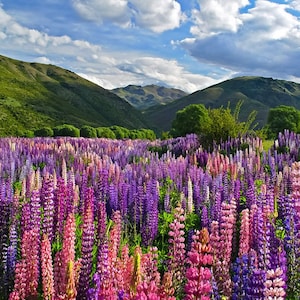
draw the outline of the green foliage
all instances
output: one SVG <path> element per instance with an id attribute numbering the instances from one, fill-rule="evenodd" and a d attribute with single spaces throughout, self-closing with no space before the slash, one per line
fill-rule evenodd
<path id="1" fill-rule="evenodd" d="M 188 134 L 193 133 L 200 135 L 206 133 L 211 125 L 211 119 L 207 110 L 204 105 L 200 104 L 191 104 L 176 113 L 176 117 L 172 124 L 171 134 L 174 136 L 184 136 Z"/>
<path id="2" fill-rule="evenodd" d="M 268 115 L 267 126 L 266 126 L 269 138 L 274 138 L 279 134 L 277 133 L 282 132 L 286 129 L 291 130 L 289 131 L 299 132 L 300 126 L 300 111 L 295 108 L 295 107 L 283 105 L 281 105 L 274 108 L 271 108 Z"/>
<path id="3" fill-rule="evenodd" d="M 53 128 L 54 134 L 54 136 L 65 136 L 76 137 L 80 137 L 80 130 L 74 126 L 72 125 L 66 124 L 62 124 L 64 125 L 60 125 Z"/>
<path id="4" fill-rule="evenodd" d="M 113 125 L 115 126 L 111 126 L 110 128 L 114 133 L 117 139 L 122 139 L 131 137 L 130 136 L 130 131 L 128 129 L 121 126 Z"/>
<path id="5" fill-rule="evenodd" d="M 52 128 L 48 127 L 43 127 L 34 131 L 34 135 L 37 137 L 52 137 L 54 134 L 54 132 Z"/>
<path id="6" fill-rule="evenodd" d="M 173 122 L 171 133 L 176 136 L 183 136 L 189 133 L 195 133 L 200 136 L 202 145 L 206 147 L 210 147 L 214 141 L 218 143 L 218 142 L 227 140 L 230 137 L 234 137 L 241 136 L 254 130 L 252 125 L 255 119 L 256 111 L 252 111 L 249 115 L 247 121 L 243 122 L 239 122 L 239 114 L 243 101 L 238 101 L 238 102 L 233 112 L 231 110 L 229 104 L 228 104 L 227 108 L 221 107 L 207 110 L 202 104 L 193 104 L 188 106 L 182 110 L 178 111 L 176 115 L 176 118 Z"/>
<path id="7" fill-rule="evenodd" d="M 190 229 L 200 228 L 200 219 L 199 215 L 193 212 L 186 214 L 185 225 L 185 229 L 187 233 Z"/>
<path id="8" fill-rule="evenodd" d="M 91 126 L 85 125 L 80 128 L 80 135 L 81 137 L 90 138 L 96 138 L 97 136 L 97 132 L 96 128 L 95 128 Z"/>
<path id="9" fill-rule="evenodd" d="M 99 127 L 97 128 L 96 129 L 97 133 L 97 137 L 102 138 L 116 139 L 116 136 L 114 132 L 108 127 Z"/>
<path id="10" fill-rule="evenodd" d="M 253 123 L 255 119 L 257 112 L 253 110 L 249 115 L 247 121 L 243 122 L 239 122 L 239 115 L 243 102 L 239 100 L 233 112 L 231 110 L 228 103 L 227 108 L 222 107 L 214 109 L 209 109 L 209 115 L 212 121 L 210 126 L 206 134 L 205 139 L 206 144 L 210 144 L 214 141 L 218 142 L 227 140 L 230 137 L 236 137 L 245 135 L 245 134 L 253 131 Z"/>
<path id="11" fill-rule="evenodd" d="M 18 136 L 22 137 L 33 138 L 34 136 L 34 132 L 31 130 L 25 130 Z"/>

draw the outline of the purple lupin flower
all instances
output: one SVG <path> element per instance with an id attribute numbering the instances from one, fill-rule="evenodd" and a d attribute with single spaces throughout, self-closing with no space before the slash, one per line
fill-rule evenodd
<path id="1" fill-rule="evenodd" d="M 55 231 L 58 236 L 56 237 L 62 237 L 64 224 L 64 221 L 66 217 L 66 195 L 67 197 L 66 190 L 66 186 L 63 178 L 59 177 L 57 181 L 57 188 L 56 188 L 54 201 L 55 205 Z"/>
<path id="2" fill-rule="evenodd" d="M 50 177 L 46 177 L 43 182 L 42 187 L 41 196 L 41 200 L 43 204 L 43 218 L 42 229 L 43 233 L 47 235 L 50 242 L 51 243 L 53 239 L 54 235 L 53 233 L 54 219 L 54 188 L 53 179 Z"/>
<path id="3" fill-rule="evenodd" d="M 88 298 L 88 292 L 90 281 L 92 266 L 92 254 L 93 250 L 95 229 L 94 228 L 94 193 L 93 188 L 87 188 L 85 195 L 85 202 L 83 221 L 82 245 L 81 250 L 82 265 L 79 280 L 79 285 L 78 296 L 80 299 L 87 300 Z"/>
<path id="4" fill-rule="evenodd" d="M 35 189 L 34 189 L 31 194 L 30 209 L 31 228 L 37 228 L 38 230 L 40 229 L 41 221 L 41 216 L 40 207 L 41 209 L 40 200 L 40 194 L 39 190 Z"/>
<path id="5" fill-rule="evenodd" d="M 264 296 L 264 291 L 265 287 L 264 285 L 266 276 L 266 272 L 264 270 L 258 269 L 254 269 L 252 273 L 249 278 L 249 290 L 248 292 L 249 296 L 249 300 L 261 300 L 265 299 Z"/>

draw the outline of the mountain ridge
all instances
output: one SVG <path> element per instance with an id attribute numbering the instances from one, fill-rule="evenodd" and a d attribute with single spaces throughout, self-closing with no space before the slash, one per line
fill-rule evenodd
<path id="1" fill-rule="evenodd" d="M 123 99 L 111 92 L 81 77 L 75 73 L 65 69 L 52 65 L 25 62 L 13 59 L 0 55 L 0 136 L 19 134 L 23 130 L 33 130 L 45 126 L 54 126 L 66 123 L 76 126 L 89 125 L 96 127 L 117 125 L 126 127 L 130 129 L 137 128 L 149 128 L 140 112 L 134 108 Z"/>
<path id="2" fill-rule="evenodd" d="M 182 109 L 189 104 L 203 104 L 208 108 L 228 107 L 229 104 L 232 111 L 238 102 L 243 99 L 243 104 L 240 111 L 240 120 L 245 121 L 250 113 L 254 110 L 258 111 L 256 121 L 260 127 L 264 126 L 267 122 L 267 118 L 270 108 L 282 105 L 293 106 L 300 110 L 300 84 L 290 81 L 257 76 L 243 76 L 227 80 L 198 91 L 188 95 L 162 107 L 160 106 L 151 107 L 144 112 L 147 121 L 164 131 L 170 130 L 172 122 L 175 119 L 177 111 Z"/>
<path id="3" fill-rule="evenodd" d="M 150 85 L 141 86 L 139 85 L 127 85 L 126 87 L 122 87 L 116 88 L 111 91 L 120 97 L 124 99 L 137 109 L 144 110 L 156 105 L 165 105 L 172 102 L 177 99 L 181 98 L 187 95 L 187 93 L 179 89 L 169 88 L 162 86 L 152 84 Z"/>

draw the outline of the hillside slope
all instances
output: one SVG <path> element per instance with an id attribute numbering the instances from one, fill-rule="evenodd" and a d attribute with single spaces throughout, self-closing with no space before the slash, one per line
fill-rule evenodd
<path id="1" fill-rule="evenodd" d="M 36 63 L 28 63 L 0 56 L 0 136 L 11 135 L 17 134 L 25 130 L 31 130 L 45 126 L 53 126 L 65 123 L 72 124 L 79 127 L 85 124 L 93 126 L 106 126 L 117 125 L 129 128 L 147 128 L 141 113 L 125 101 L 113 93 L 89 81 L 84 79 L 72 72 L 55 66 Z"/>
<path id="2" fill-rule="evenodd" d="M 134 107 L 140 110 L 144 110 L 156 105 L 164 105 L 172 102 L 177 99 L 181 98 L 187 95 L 184 91 L 177 89 L 154 85 L 139 86 L 135 85 L 129 85 L 122 88 L 118 88 L 111 90 L 114 93 L 128 102 Z"/>
<path id="3" fill-rule="evenodd" d="M 269 109 L 279 105 L 284 105 L 293 106 L 300 110 L 300 84 L 288 81 L 269 78 L 246 76 L 244 77 L 239 77 L 225 81 L 202 90 L 193 93 L 164 106 L 157 106 L 149 109 L 145 112 L 145 116 L 150 123 L 154 126 L 162 130 L 167 131 L 171 128 L 171 122 L 175 119 L 177 111 L 190 104 L 203 104 L 208 108 L 227 107 L 228 102 L 233 110 L 239 100 L 244 100 L 240 113 L 240 119 L 245 121 L 251 111 L 255 110 L 258 112 L 256 120 L 261 128 L 266 123 Z"/>

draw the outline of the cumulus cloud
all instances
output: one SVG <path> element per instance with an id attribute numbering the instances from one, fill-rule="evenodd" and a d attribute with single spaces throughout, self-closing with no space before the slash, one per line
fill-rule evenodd
<path id="1" fill-rule="evenodd" d="M 206 87 L 218 81 L 207 76 L 190 73 L 175 60 L 170 60 L 144 54 L 133 50 L 129 52 L 119 51 L 113 51 L 87 41 L 81 40 L 75 40 L 66 35 L 58 36 L 52 36 L 34 29 L 30 29 L 21 25 L 3 11 L 0 6 L 0 15 L 6 17 L 7 22 L 5 25 L 0 23 L 0 38 L 4 39 L 1 44 L 1 48 L 11 52 L 16 51 L 16 45 L 22 45 L 22 51 L 29 53 L 31 58 L 34 57 L 34 61 L 48 64 L 48 63 L 60 65 L 75 72 L 81 76 L 105 88 L 110 89 L 131 84 L 145 85 L 148 84 L 162 84 L 181 89 L 190 92 Z M 150 12 L 155 9 L 150 7 L 148 10 Z M 166 4 L 163 8 L 168 9 Z M 167 2 L 171 5 L 171 1 Z M 142 8 L 146 11 L 146 7 Z"/>
<path id="2" fill-rule="evenodd" d="M 281 4 L 265 0 L 257 0 L 254 7 L 243 13 L 236 10 L 234 15 L 239 22 L 228 22 L 228 26 L 224 25 L 223 31 L 221 26 L 215 30 L 214 20 L 211 24 L 207 24 L 205 28 L 212 30 L 213 34 L 202 35 L 198 33 L 203 29 L 194 30 L 196 36 L 181 41 L 182 46 L 189 51 L 189 53 L 200 61 L 225 67 L 234 71 L 243 73 L 250 72 L 273 77 L 287 78 L 291 76 L 300 77 L 300 72 L 298 65 L 300 54 L 300 22 L 298 18 L 289 12 L 290 4 Z M 247 2 L 237 1 L 233 1 L 244 5 Z M 222 8 L 228 7 L 224 0 Z M 198 23 L 193 26 L 201 26 Z M 202 1 L 200 1 L 200 10 Z"/>
<path id="3" fill-rule="evenodd" d="M 133 6 L 134 15 L 135 19 L 135 23 L 140 27 L 147 28 L 155 32 L 162 32 L 171 29 L 179 27 L 180 22 L 183 18 L 180 5 L 177 1 L 171 0 L 166 0 L 162 1 L 160 0 L 144 1 L 136 0 L 132 0 L 131 2 Z"/>
<path id="4" fill-rule="evenodd" d="M 52 64 L 51 60 L 48 58 L 44 56 L 40 56 L 42 57 L 37 57 L 35 60 L 36 62 L 46 64 Z"/>
<path id="5" fill-rule="evenodd" d="M 147 1 L 133 0 L 129 1 L 125 0 L 109 0 L 105 1 L 101 0 L 73 0 L 72 2 L 75 9 L 82 18 L 98 23 L 108 21 L 124 27 L 136 26 L 156 32 L 161 32 L 179 27 L 180 23 L 184 18 L 184 14 L 182 13 L 180 4 L 174 0 L 163 0 L 165 1 L 157 0 Z"/>
<path id="6" fill-rule="evenodd" d="M 200 8 L 200 10 L 196 9 L 192 9 L 192 21 L 194 24 L 191 28 L 191 33 L 196 36 L 200 37 L 204 37 L 220 33 L 225 31 L 236 32 L 243 23 L 240 14 L 240 9 L 248 5 L 250 1 L 246 0 L 198 0 Z"/>
<path id="7" fill-rule="evenodd" d="M 72 0 L 73 6 L 80 15 L 83 18 L 97 23 L 101 23 L 106 20 L 124 26 L 128 26 L 130 23 L 130 10 L 128 6 L 127 0 L 108 0 L 104 1 L 100 0 Z"/>

